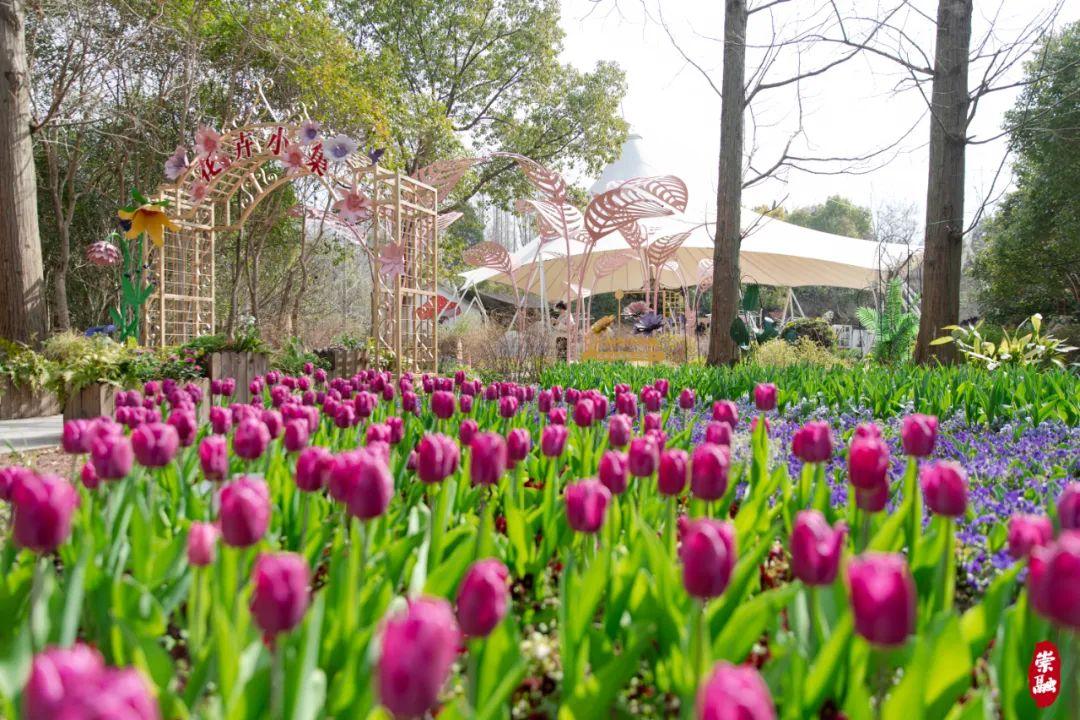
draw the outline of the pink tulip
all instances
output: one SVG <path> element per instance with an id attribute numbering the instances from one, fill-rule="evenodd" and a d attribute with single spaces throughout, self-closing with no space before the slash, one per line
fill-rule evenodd
<path id="1" fill-rule="evenodd" d="M 43 554 L 53 552 L 68 539 L 71 531 L 73 511 L 78 507 L 80 499 L 75 487 L 65 479 L 55 475 L 22 474 L 10 490 L 13 515 L 13 537 L 18 546 Z"/>
<path id="2" fill-rule="evenodd" d="M 681 539 L 679 554 L 683 567 L 683 580 L 685 589 L 691 596 L 702 599 L 709 599 L 721 595 L 728 585 L 737 558 L 736 554 L 734 530 L 731 524 L 707 518 L 701 518 L 687 523 Z"/>
<path id="3" fill-rule="evenodd" d="M 643 419 L 643 429 L 645 432 L 652 431 L 658 431 L 662 429 L 662 416 L 657 412 L 647 412 Z"/>
<path id="4" fill-rule="evenodd" d="M 586 533 L 596 533 L 603 524 L 607 507 L 611 499 L 611 492 L 601 483 L 594 479 L 586 479 L 574 484 L 568 485 L 565 489 L 565 498 L 568 523 L 574 531 Z"/>
<path id="5" fill-rule="evenodd" d="M 507 436 L 507 443 L 508 465 L 511 469 L 519 462 L 525 460 L 531 450 L 532 444 L 531 437 L 527 429 L 522 428 L 517 428 L 510 430 Z"/>
<path id="6" fill-rule="evenodd" d="M 1080 631 L 1080 531 L 1068 530 L 1061 533 L 1056 543 L 1033 549 L 1029 562 L 1028 590 L 1033 608 L 1041 615 L 1058 625 L 1075 632 Z"/>
<path id="7" fill-rule="evenodd" d="M 671 496 L 679 495 L 686 486 L 689 473 L 689 456 L 686 451 L 679 449 L 669 449 L 660 454 L 658 471 L 658 489 L 661 494 Z"/>
<path id="8" fill-rule="evenodd" d="M 727 489 L 730 463 L 730 453 L 726 447 L 709 443 L 705 443 L 695 447 L 691 461 L 691 493 L 697 498 L 708 501 L 718 500 L 723 497 Z"/>
<path id="9" fill-rule="evenodd" d="M 616 396 L 616 411 L 631 418 L 636 418 L 638 413 L 637 406 L 637 398 L 631 392 L 625 392 Z"/>
<path id="10" fill-rule="evenodd" d="M 460 632 L 449 602 L 440 598 L 423 597 L 409 602 L 407 608 L 392 615 L 384 623 L 381 646 L 382 651 L 378 661 L 377 683 L 380 702 L 396 717 L 421 717 L 437 703 L 457 655 L 460 638 Z"/>
<path id="11" fill-rule="evenodd" d="M 320 446 L 312 446 L 301 451 L 297 458 L 295 479 L 298 489 L 305 492 L 318 492 L 326 486 L 329 480 L 331 467 L 334 459 L 329 450 Z"/>
<path id="12" fill-rule="evenodd" d="M 816 510 L 808 510 L 797 513 L 790 539 L 791 567 L 794 575 L 806 585 L 814 586 L 831 584 L 835 579 L 838 569 L 847 529 L 842 522 L 833 527 L 829 526 L 824 516 Z"/>
<path id="13" fill-rule="evenodd" d="M 270 441 L 270 432 L 264 423 L 260 419 L 248 418 L 241 421 L 235 429 L 233 439 L 233 450 L 238 457 L 248 460 L 255 460 L 262 456 Z"/>
<path id="14" fill-rule="evenodd" d="M 507 450 L 506 443 L 503 437 L 496 433 L 479 433 L 473 440 L 470 446 L 470 478 L 473 485 L 496 485 L 506 469 L 507 463 Z"/>
<path id="15" fill-rule="evenodd" d="M 370 445 L 377 443 L 383 443 L 389 446 L 391 434 L 390 427 L 384 423 L 373 423 L 368 425 L 365 431 L 365 444 Z"/>
<path id="16" fill-rule="evenodd" d="M 467 637 L 487 637 L 506 615 L 509 603 L 509 591 L 507 585 L 509 574 L 508 569 L 497 559 L 490 558 L 476 561 L 467 571 L 459 587 L 457 597 L 457 618 L 461 629 Z"/>
<path id="17" fill-rule="evenodd" d="M 1065 488 L 1058 501 L 1057 512 L 1059 524 L 1063 530 L 1080 530 L 1080 482 L 1071 482 Z"/>
<path id="18" fill-rule="evenodd" d="M 881 430 L 873 423 L 860 423 L 856 428 L 853 434 L 853 438 L 866 438 L 871 437 L 881 439 L 882 435 Z"/>
<path id="19" fill-rule="evenodd" d="M 35 473 L 26 468 L 18 466 L 7 466 L 5 467 L 0 467 L 0 501 L 9 501 L 16 486 L 25 479 L 33 480 L 35 477 Z"/>
<path id="20" fill-rule="evenodd" d="M 458 439 L 463 447 L 467 447 L 471 444 L 472 440 L 479 431 L 478 423 L 472 419 L 465 419 L 460 423 L 459 428 Z"/>
<path id="21" fill-rule="evenodd" d="M 665 378 L 660 378 L 655 381 L 653 386 L 661 396 L 665 398 L 668 396 L 670 385 L 669 381 Z"/>
<path id="22" fill-rule="evenodd" d="M 608 431 L 609 443 L 612 447 L 623 448 L 629 444 L 632 434 L 632 428 L 630 418 L 626 415 L 617 412 L 608 419 Z"/>
<path id="23" fill-rule="evenodd" d="M 965 471 L 958 463 L 950 461 L 938 461 L 923 466 L 920 471 L 920 483 L 927 506 L 933 513 L 946 517 L 959 517 L 963 515 L 967 506 L 968 483 Z"/>
<path id="24" fill-rule="evenodd" d="M 198 451 L 201 469 L 205 477 L 209 480 L 222 480 L 228 475 L 229 467 L 227 440 L 223 436 L 215 435 L 209 435 L 201 441 Z"/>
<path id="25" fill-rule="evenodd" d="M 724 421 L 712 421 L 706 426 L 705 435 L 705 442 L 723 446 L 730 447 L 732 440 L 733 434 L 731 425 Z"/>
<path id="26" fill-rule="evenodd" d="M 214 406 L 210 408 L 209 416 L 212 432 L 219 435 L 223 435 L 227 433 L 232 424 L 232 419 L 230 410 L 226 407 L 218 406 Z"/>
<path id="27" fill-rule="evenodd" d="M 434 415 L 440 419 L 448 419 L 453 416 L 455 400 L 452 392 L 439 390 L 433 392 L 431 396 L 431 409 Z"/>
<path id="28" fill-rule="evenodd" d="M 100 486 L 101 480 L 98 476 L 92 462 L 85 462 L 80 469 L 80 480 L 84 486 L 89 490 L 94 490 Z"/>
<path id="29" fill-rule="evenodd" d="M 387 417 L 384 422 L 390 431 L 389 443 L 392 445 L 398 444 L 404 437 L 404 423 L 403 418 L 396 416 Z"/>
<path id="30" fill-rule="evenodd" d="M 287 421 L 285 425 L 283 444 L 285 450 L 290 453 L 297 452 L 306 447 L 309 440 L 309 428 L 307 420 L 298 418 Z"/>
<path id="31" fill-rule="evenodd" d="M 614 495 L 622 494 L 627 489 L 628 469 L 628 458 L 625 453 L 615 450 L 609 450 L 603 454 L 599 463 L 598 472 L 598 480 Z"/>
<path id="32" fill-rule="evenodd" d="M 104 480 L 118 480 L 126 477 L 131 470 L 134 458 L 132 444 L 132 440 L 121 434 L 101 434 L 92 441 L 90 458 L 97 476 Z M 170 430 L 175 436 L 175 431 Z"/>
<path id="33" fill-rule="evenodd" d="M 90 451 L 89 443 L 90 439 L 87 434 L 90 424 L 89 420 L 81 419 L 77 419 L 64 423 L 62 430 L 62 447 L 64 452 L 68 454 L 84 454 Z"/>
<path id="34" fill-rule="evenodd" d="M 689 388 L 684 388 L 681 392 L 678 400 L 680 408 L 684 410 L 692 410 L 696 404 L 696 397 L 694 391 Z"/>
<path id="35" fill-rule="evenodd" d="M 866 490 L 875 489 L 880 490 L 883 485 L 887 487 L 887 475 L 889 467 L 889 448 L 880 437 L 866 436 L 857 436 L 852 439 L 848 455 L 849 480 L 853 486 Z"/>
<path id="36" fill-rule="evenodd" d="M 517 398 L 513 396 L 505 396 L 500 398 L 499 403 L 499 413 L 502 418 L 507 419 L 513 418 L 517 412 L 519 404 Z"/>
<path id="37" fill-rule="evenodd" d="M 383 455 L 373 447 L 366 447 L 340 454 L 334 459 L 330 470 L 329 487 L 331 496 L 346 505 L 349 514 L 361 520 L 369 520 L 383 514 L 388 506 L 394 490 L 393 480 Z"/>
<path id="38" fill-rule="evenodd" d="M 710 674 L 700 686 L 697 697 L 696 720 L 775 720 L 776 715 L 774 704 L 768 687 L 757 670 L 749 665 L 735 666 L 722 661 L 715 665 Z"/>
<path id="39" fill-rule="evenodd" d="M 213 563 L 216 555 L 216 542 L 221 533 L 213 524 L 204 522 L 194 522 L 189 529 L 187 544 L 187 556 L 189 564 L 193 566 L 206 566 Z"/>
<path id="40" fill-rule="evenodd" d="M 190 447 L 194 442 L 198 433 L 198 425 L 193 412 L 182 410 L 174 410 L 168 417 L 167 424 L 175 429 L 180 447 Z"/>
<path id="41" fill-rule="evenodd" d="M 233 547 L 249 547 L 257 543 L 265 534 L 268 527 L 271 513 L 269 490 L 264 482 L 255 478 L 243 476 L 223 486 L 220 495 L 220 505 L 219 514 L 221 531 L 225 543 Z"/>
<path id="42" fill-rule="evenodd" d="M 310 599 L 310 574 L 307 562 L 298 554 L 286 552 L 261 555 L 257 560 L 252 571 L 252 582 L 253 588 L 250 601 L 250 612 L 261 631 L 269 643 L 279 634 L 289 632 L 300 624 L 308 607 Z"/>
<path id="43" fill-rule="evenodd" d="M 271 439 L 275 439 L 281 436 L 283 429 L 283 419 L 281 413 L 275 410 L 265 409 L 260 412 L 259 418 L 268 430 Z"/>
<path id="44" fill-rule="evenodd" d="M 435 483 L 443 481 L 457 470 L 460 458 L 458 445 L 450 438 L 440 433 L 430 433 L 423 436 L 417 446 L 417 475 L 422 482 L 429 483 Z"/>
<path id="45" fill-rule="evenodd" d="M 553 396 L 551 391 L 546 389 L 540 391 L 537 395 L 537 408 L 540 413 L 547 413 L 553 408 Z"/>
<path id="46" fill-rule="evenodd" d="M 847 571 L 851 602 L 854 614 L 856 631 L 873 644 L 881 646 L 896 646 L 902 644 L 915 630 L 917 592 L 907 562 L 903 556 L 894 554 L 866 553 L 850 561 Z"/>
<path id="47" fill-rule="evenodd" d="M 353 406 L 355 413 L 358 418 L 365 419 L 372 415 L 378 402 L 378 398 L 375 394 L 362 390 L 356 394 L 353 400 Z M 453 397 L 450 393 L 450 412 L 453 413 Z"/>
<path id="48" fill-rule="evenodd" d="M 555 407 L 548 414 L 548 422 L 552 425 L 560 425 L 565 426 L 567 421 L 567 410 L 563 407 Z"/>
<path id="49" fill-rule="evenodd" d="M 592 425 L 594 418 L 594 405 L 591 399 L 587 398 L 580 398 L 574 406 L 574 411 L 573 415 L 575 424 L 584 428 Z"/>
<path id="50" fill-rule="evenodd" d="M 832 455 L 833 445 L 831 429 L 828 423 L 824 421 L 810 421 L 799 428 L 793 436 L 792 447 L 793 454 L 805 463 L 819 463 L 826 462 Z"/>
<path id="51" fill-rule="evenodd" d="M 1018 560 L 1028 557 L 1034 548 L 1048 545 L 1053 539 L 1054 529 L 1050 519 L 1044 516 L 1016 514 L 1010 518 L 1007 535 L 1009 554 L 1013 559 Z"/>
<path id="52" fill-rule="evenodd" d="M 881 512 L 885 507 L 889 497 L 889 485 L 887 480 L 884 480 L 879 483 L 869 488 L 854 487 L 856 505 L 860 509 L 866 512 L 872 513 Z"/>
<path id="53" fill-rule="evenodd" d="M 632 439 L 629 447 L 628 456 L 628 466 L 631 475 L 635 477 L 649 477 L 656 471 L 659 460 L 659 447 L 655 439 L 650 435 Z"/>
<path id="54" fill-rule="evenodd" d="M 69 648 L 49 648 L 35 656 L 31 665 L 30 675 L 23 692 L 23 720 L 74 720 L 89 719 L 160 720 L 161 715 L 146 680 L 136 670 L 108 668 L 97 651 L 79 642 Z"/>
<path id="55" fill-rule="evenodd" d="M 755 405 L 759 411 L 765 412 L 770 411 L 776 408 L 778 391 L 776 385 L 771 383 L 760 383 L 754 387 L 753 396 Z"/>
<path id="56" fill-rule="evenodd" d="M 737 426 L 739 413 L 737 405 L 733 402 L 729 400 L 719 400 L 714 403 L 712 409 L 712 419 L 717 422 L 725 422 L 733 428 Z"/>
<path id="57" fill-rule="evenodd" d="M 560 457 L 563 453 L 565 448 L 569 433 L 568 429 L 563 425 L 549 425 L 544 427 L 541 433 L 541 452 L 548 457 Z"/>
<path id="58" fill-rule="evenodd" d="M 926 457 L 932 453 L 936 442 L 938 427 L 938 421 L 936 417 L 920 414 L 912 414 L 903 419 L 901 429 L 901 435 L 903 450 L 906 455 L 917 457 Z"/>

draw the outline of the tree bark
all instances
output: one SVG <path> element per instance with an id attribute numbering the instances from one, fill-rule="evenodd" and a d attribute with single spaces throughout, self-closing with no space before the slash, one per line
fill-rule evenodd
<path id="1" fill-rule="evenodd" d="M 717 201 L 717 216 L 714 249 L 711 319 L 708 359 L 710 365 L 732 364 L 738 360 L 739 348 L 731 336 L 731 326 L 735 319 L 739 296 L 739 253 L 741 241 L 741 203 L 745 98 L 744 82 L 746 48 L 745 44 L 748 13 L 746 0 L 726 0 L 725 9 L 720 144 Z"/>
<path id="2" fill-rule="evenodd" d="M 46 332 L 46 308 L 42 258 L 38 226 L 35 170 L 32 145 L 28 71 L 25 41 L 25 9 L 21 0 L 0 0 L 0 337 L 27 343 L 35 343 L 43 340 Z"/>
<path id="3" fill-rule="evenodd" d="M 968 84 L 969 47 L 972 17 L 972 0 L 939 0 L 931 106 L 931 132 L 929 148 L 929 169 L 920 326 L 915 355 L 916 362 L 925 363 L 935 359 L 944 362 L 952 362 L 956 356 L 953 344 L 931 346 L 929 342 L 944 334 L 943 326 L 958 323 L 959 317 L 964 213 L 966 130 L 969 101 Z"/>

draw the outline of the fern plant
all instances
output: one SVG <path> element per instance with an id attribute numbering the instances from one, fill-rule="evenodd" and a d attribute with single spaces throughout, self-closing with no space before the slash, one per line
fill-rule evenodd
<path id="1" fill-rule="evenodd" d="M 905 311 L 902 292 L 902 282 L 898 277 L 888 282 L 885 298 L 881 312 L 873 308 L 861 307 L 856 310 L 856 315 L 862 326 L 874 335 L 873 357 L 880 362 L 891 365 L 908 359 L 918 332 L 919 321 L 916 315 Z"/>

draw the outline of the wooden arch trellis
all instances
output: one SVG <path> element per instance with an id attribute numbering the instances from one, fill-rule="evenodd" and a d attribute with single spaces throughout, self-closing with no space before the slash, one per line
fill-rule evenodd
<path id="1" fill-rule="evenodd" d="M 221 133 L 202 126 L 196 135 L 193 161 L 189 162 L 183 146 L 166 162 L 167 183 L 159 187 L 156 200 L 169 200 L 168 213 L 177 229 L 166 231 L 161 248 L 148 247 L 145 259 L 159 280 L 156 290 L 146 304 L 142 338 L 146 345 L 171 346 L 215 330 L 216 234 L 241 229 L 258 204 L 280 186 L 304 177 L 314 178 L 325 192 L 325 213 L 351 228 L 373 263 L 372 334 L 379 357 L 390 356 L 391 367 L 400 370 L 433 371 L 437 366 L 438 320 L 438 249 L 439 235 L 457 215 L 439 215 L 439 199 L 465 173 L 446 163 L 429 166 L 413 177 L 381 167 L 345 136 L 325 137 L 318 123 L 299 114 L 289 121 L 237 124 Z"/>

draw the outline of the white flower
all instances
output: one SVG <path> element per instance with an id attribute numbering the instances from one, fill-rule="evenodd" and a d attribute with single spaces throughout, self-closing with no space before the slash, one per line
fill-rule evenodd
<path id="1" fill-rule="evenodd" d="M 328 160 L 332 162 L 341 162 L 357 150 L 358 144 L 353 140 L 344 134 L 340 134 L 324 142 L 324 148 L 325 154 Z"/>
<path id="2" fill-rule="evenodd" d="M 218 152 L 220 145 L 220 134 L 213 129 L 207 126 L 200 126 L 195 135 L 195 148 L 198 155 L 202 157 L 208 157 Z"/>
<path id="3" fill-rule="evenodd" d="M 298 134 L 298 141 L 303 145 L 307 145 L 317 141 L 321 134 L 321 122 L 309 119 L 303 122 L 300 126 Z"/>
<path id="4" fill-rule="evenodd" d="M 182 175 L 188 166 L 185 147 L 181 146 L 177 146 L 173 154 L 167 160 L 165 164 L 165 176 L 170 180 L 175 180 Z"/>
<path id="5" fill-rule="evenodd" d="M 371 200 L 365 195 L 357 191 L 346 193 L 341 199 L 334 203 L 333 207 L 339 214 L 342 219 L 348 222 L 356 223 L 370 218 L 372 205 Z"/>

